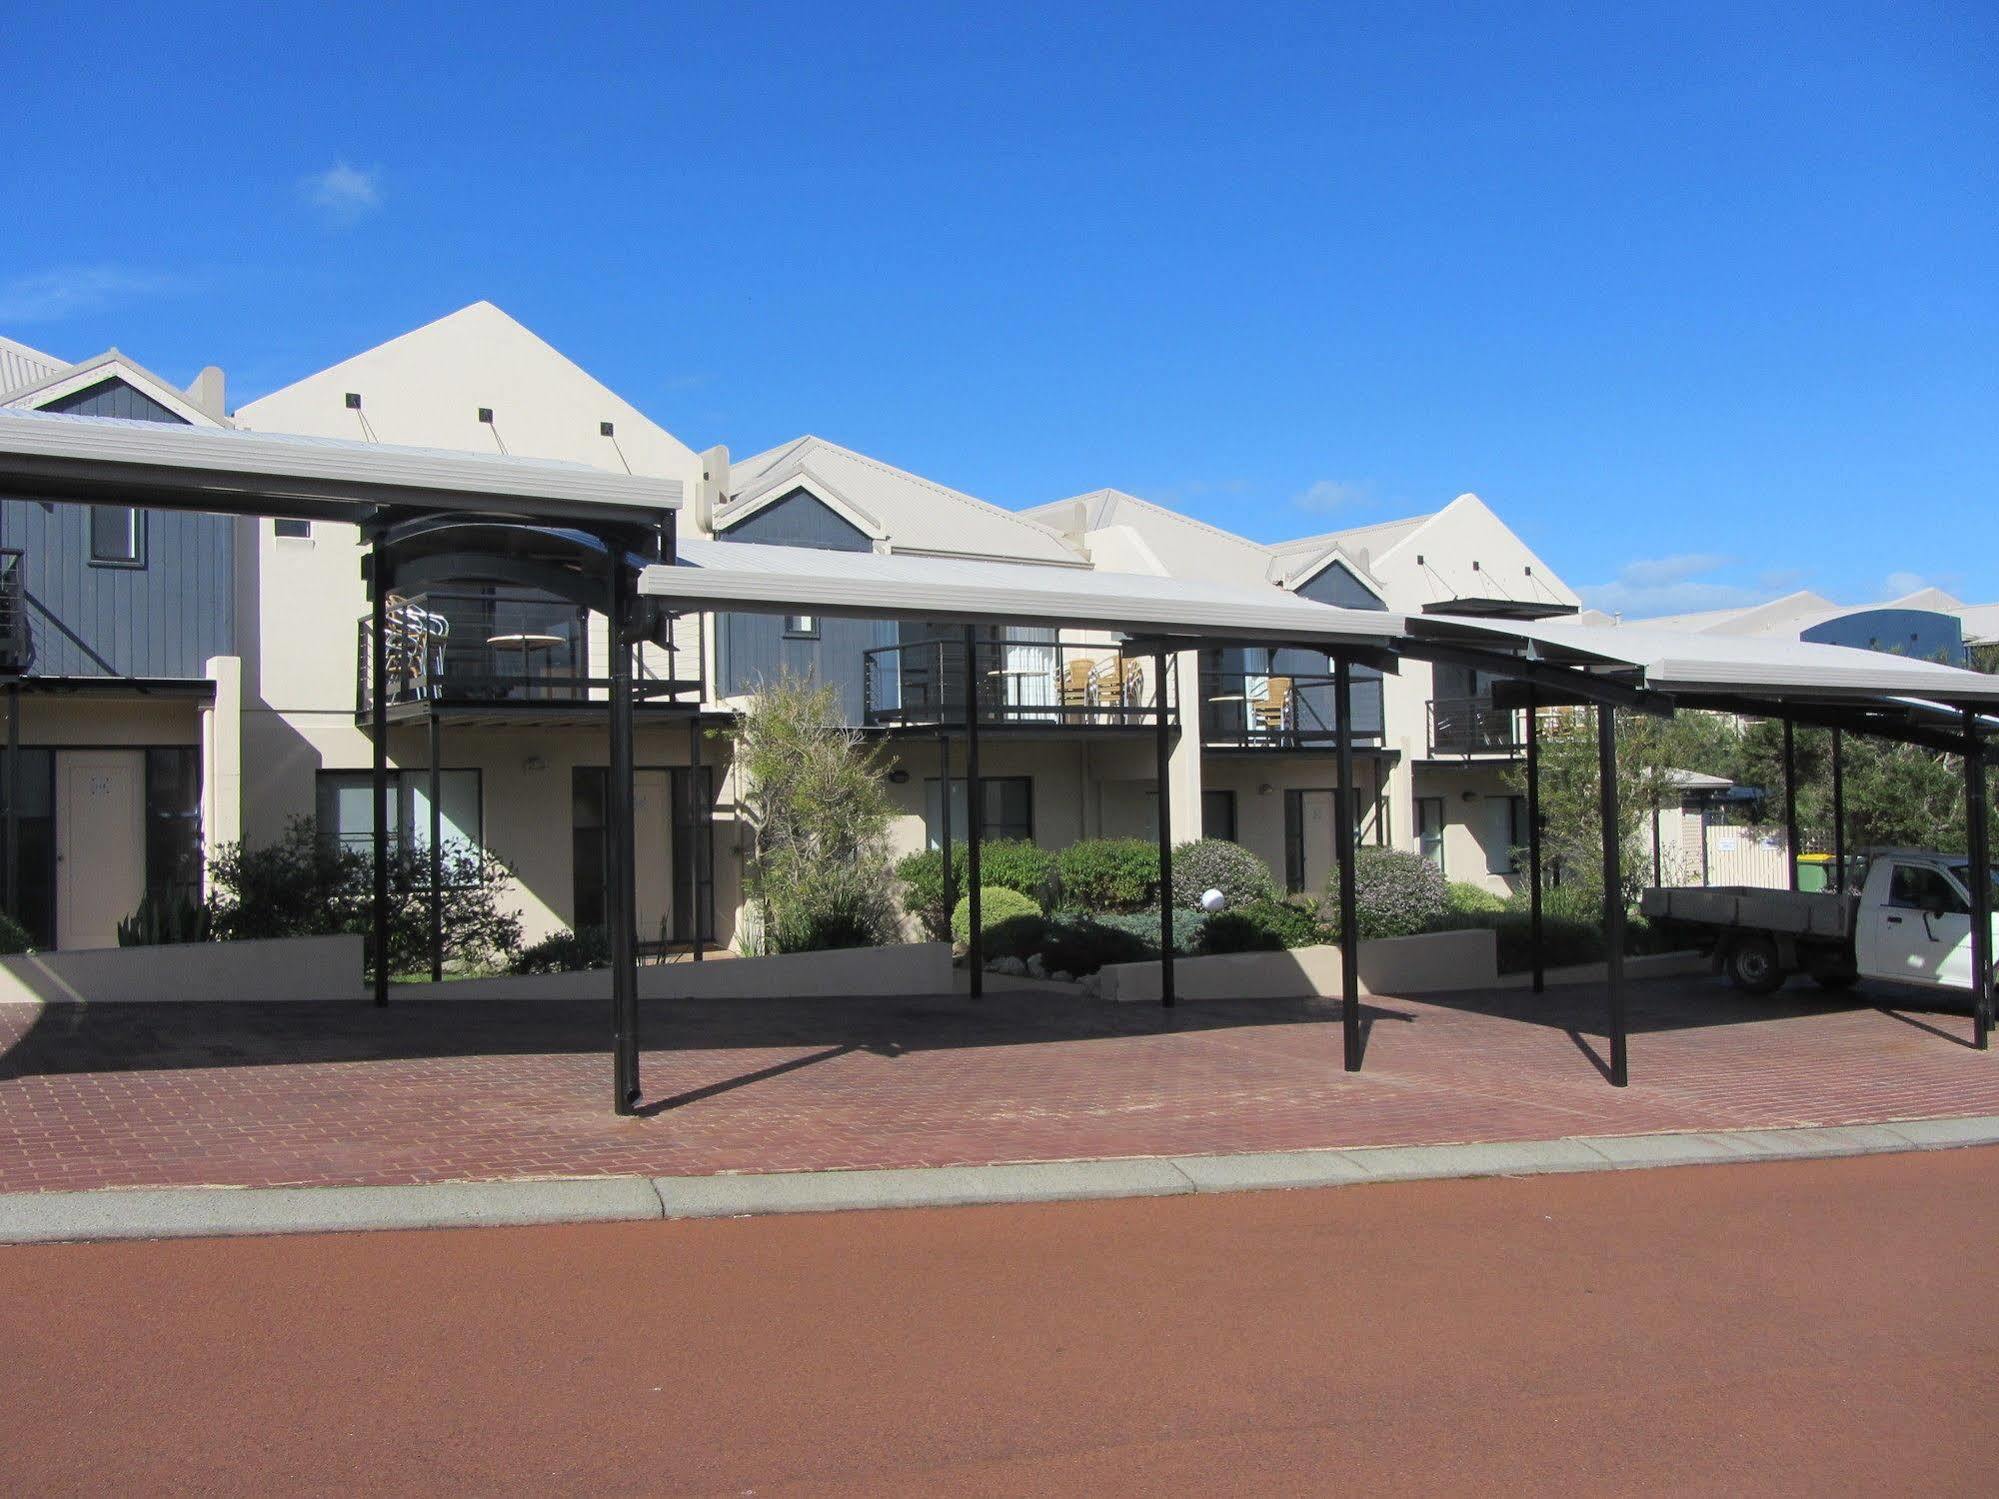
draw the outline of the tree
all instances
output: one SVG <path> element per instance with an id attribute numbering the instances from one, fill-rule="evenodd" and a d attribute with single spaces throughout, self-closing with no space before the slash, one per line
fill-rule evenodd
<path id="1" fill-rule="evenodd" d="M 883 752 L 844 724 L 834 690 L 787 677 L 761 685 L 737 719 L 733 734 L 738 770 L 744 781 L 743 809 L 754 840 L 747 892 L 757 920 L 748 941 L 758 951 L 783 952 L 888 944 L 901 939 L 888 833 L 893 812 L 885 789 L 886 767 Z"/>
<path id="2" fill-rule="evenodd" d="M 1966 847 L 1963 760 L 1925 748 L 1855 733 L 1842 735 L 1843 793 L 1847 849 L 1853 853 L 1869 847 L 1906 846 L 1962 852 Z M 1831 731 L 1801 727 L 1793 732 L 1800 839 L 1824 851 L 1834 846 Z M 1782 727 L 1777 721 L 1758 721 L 1743 734 L 1739 781 L 1765 790 L 1767 807 L 1782 808 L 1785 774 Z"/>
<path id="3" fill-rule="evenodd" d="M 1737 761 L 1740 734 L 1730 717 L 1689 710 L 1665 718 L 1617 709 L 1617 783 L 1621 861 L 1627 893 L 1634 892 L 1650 875 L 1641 832 L 1653 814 L 1678 794 L 1673 771 L 1730 775 Z M 1602 849 L 1598 723 L 1595 709 L 1542 710 L 1540 720 L 1540 802 L 1544 825 L 1544 863 L 1557 870 L 1563 883 L 1589 890 L 1601 888 Z M 1523 760 L 1509 769 L 1514 791 L 1526 795 L 1526 768 Z"/>

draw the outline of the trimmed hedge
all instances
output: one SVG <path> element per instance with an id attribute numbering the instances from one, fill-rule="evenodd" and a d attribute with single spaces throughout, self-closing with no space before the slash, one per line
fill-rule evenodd
<path id="1" fill-rule="evenodd" d="M 1058 882 L 1057 857 L 1028 840 L 1005 839 L 983 842 L 981 852 L 981 888 L 1005 888 L 1025 896 L 1042 908 L 1052 905 Z M 938 941 L 949 936 L 949 922 L 945 910 L 942 850 L 928 849 L 904 856 L 894 868 L 903 886 L 903 908 L 922 923 L 928 935 Z M 963 841 L 953 841 L 953 888 L 962 891 L 969 887 L 968 855 Z"/>
<path id="2" fill-rule="evenodd" d="M 575 932 L 565 930 L 554 933 L 528 946 L 515 955 L 509 965 L 509 972 L 518 975 L 536 975 L 580 971 L 609 966 L 611 956 L 607 933 L 602 926 L 590 926 Z"/>
<path id="3" fill-rule="evenodd" d="M 1079 841 L 1062 850 L 1057 858 L 1063 904 L 1101 914 L 1139 911 L 1153 900 L 1160 874 L 1157 845 L 1140 839 L 1096 839 Z"/>
<path id="4" fill-rule="evenodd" d="M 1448 911 L 1461 914 L 1496 914 L 1507 910 L 1507 899 L 1479 885 L 1462 881 L 1453 881 L 1448 884 L 1446 895 Z"/>
<path id="5" fill-rule="evenodd" d="M 1030 898 L 1006 887 L 982 886 L 980 915 L 983 955 L 988 958 L 1005 955 L 1018 955 L 1034 949 L 1046 927 L 1041 907 Z M 970 894 L 960 899 L 952 914 L 951 931 L 953 940 L 960 945 L 969 945 L 971 932 L 970 917 Z"/>
<path id="6" fill-rule="evenodd" d="M 1448 910 L 1446 883 L 1440 869 L 1417 853 L 1371 846 L 1355 851 L 1355 872 L 1358 933 L 1365 940 L 1414 935 L 1430 929 Z M 1337 906 L 1338 888 L 1336 877 L 1331 894 L 1332 905 Z"/>
<path id="7" fill-rule="evenodd" d="M 1287 901 L 1263 899 L 1210 916 L 1202 932 L 1198 949 L 1203 954 L 1280 950 L 1313 945 L 1334 940 L 1334 935 L 1313 911 Z"/>
<path id="8" fill-rule="evenodd" d="M 1173 904 L 1184 909 L 1197 909 L 1206 890 L 1219 889 L 1231 909 L 1273 895 L 1273 885 L 1269 869 L 1259 857 L 1235 843 L 1219 839 L 1199 839 L 1178 845 L 1172 852 Z"/>

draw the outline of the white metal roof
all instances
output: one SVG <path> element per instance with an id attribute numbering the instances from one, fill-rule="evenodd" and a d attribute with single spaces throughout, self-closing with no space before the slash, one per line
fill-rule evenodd
<path id="1" fill-rule="evenodd" d="M 343 511 L 382 505 L 426 504 L 445 509 L 498 509 L 550 517 L 639 518 L 681 505 L 679 481 L 614 473 L 581 464 L 143 421 L 0 410 L 0 492 L 28 497 L 95 500 L 224 512 L 344 517 Z"/>
<path id="2" fill-rule="evenodd" d="M 691 540 L 679 545 L 679 566 L 652 566 L 642 575 L 641 592 L 686 606 L 705 605 L 746 612 L 814 612 L 870 618 L 914 618 L 1089 626 L 1131 634 L 1263 641 L 1325 648 L 1377 646 L 1406 627 L 1404 618 L 1383 612 L 1337 609 L 1264 588 L 1253 590 L 1200 580 L 1028 564 Z"/>
<path id="3" fill-rule="evenodd" d="M 31 348 L 14 340 L 0 336 L 0 396 L 5 396 L 21 387 L 42 381 L 66 367 L 67 361 Z"/>
<path id="4" fill-rule="evenodd" d="M 1495 621 L 1434 614 L 1419 622 L 1416 633 L 1473 632 L 1531 647 L 1536 659 L 1559 663 L 1623 666 L 1642 672 L 1644 686 L 1661 692 L 1749 697 L 1845 700 L 1901 696 L 1953 703 L 1999 700 L 1999 677 L 1876 651 L 1779 638 L 1718 635 L 1627 624 L 1607 627 L 1569 620 Z"/>
<path id="5" fill-rule="evenodd" d="M 714 516 L 715 529 L 722 530 L 806 481 L 836 497 L 844 506 L 872 523 L 896 550 L 1074 564 L 1081 562 L 1055 531 L 1029 518 L 815 436 L 808 435 L 730 465 L 731 500 Z"/>

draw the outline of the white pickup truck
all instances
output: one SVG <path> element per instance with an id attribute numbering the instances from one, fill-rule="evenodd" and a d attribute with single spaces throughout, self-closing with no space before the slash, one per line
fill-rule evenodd
<path id="1" fill-rule="evenodd" d="M 1869 852 L 1857 891 L 1811 893 L 1743 887 L 1649 889 L 1641 895 L 1641 911 L 1650 919 L 1704 936 L 1720 966 L 1738 988 L 1760 995 L 1775 991 L 1792 973 L 1805 972 L 1826 988 L 1844 988 L 1864 978 L 1938 989 L 1970 990 L 1972 977 L 1970 867 L 1965 857 L 1924 850 L 1889 849 Z"/>

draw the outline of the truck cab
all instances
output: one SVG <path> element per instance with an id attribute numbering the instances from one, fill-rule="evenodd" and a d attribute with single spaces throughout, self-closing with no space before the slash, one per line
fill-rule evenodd
<path id="1" fill-rule="evenodd" d="M 1864 977 L 1935 988 L 1970 989 L 1972 976 L 1970 865 L 1962 859 L 1925 850 L 1886 850 L 1872 856 L 1861 892 L 1854 930 L 1856 966 Z"/>

